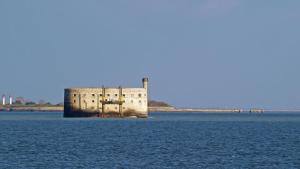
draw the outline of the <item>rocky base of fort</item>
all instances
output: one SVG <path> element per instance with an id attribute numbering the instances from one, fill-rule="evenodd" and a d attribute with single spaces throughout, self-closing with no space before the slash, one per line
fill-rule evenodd
<path id="1" fill-rule="evenodd" d="M 146 118 L 149 116 L 146 114 L 139 113 L 133 112 L 125 112 L 121 114 L 122 113 L 116 112 L 107 112 L 103 113 L 95 112 L 91 112 L 73 111 L 68 111 L 64 112 L 64 117 L 68 118 L 87 117 L 91 117 L 108 118 L 129 118 L 127 117 L 134 118 Z"/>

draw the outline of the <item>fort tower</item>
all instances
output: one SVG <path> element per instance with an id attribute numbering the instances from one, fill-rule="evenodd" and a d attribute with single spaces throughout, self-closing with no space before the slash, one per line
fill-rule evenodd
<path id="1" fill-rule="evenodd" d="M 142 83 L 143 81 L 143 88 L 147 90 L 148 92 L 148 83 L 149 79 L 147 78 L 143 78 Z"/>

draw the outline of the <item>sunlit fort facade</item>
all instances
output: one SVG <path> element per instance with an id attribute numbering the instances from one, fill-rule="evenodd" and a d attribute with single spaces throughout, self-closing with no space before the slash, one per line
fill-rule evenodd
<path id="1" fill-rule="evenodd" d="M 64 117 L 104 117 L 102 118 L 111 117 L 127 117 L 148 118 L 148 78 L 143 78 L 143 88 L 124 88 L 120 87 L 116 88 L 109 88 L 105 87 L 97 88 L 69 88 L 65 89 L 64 98 Z"/>

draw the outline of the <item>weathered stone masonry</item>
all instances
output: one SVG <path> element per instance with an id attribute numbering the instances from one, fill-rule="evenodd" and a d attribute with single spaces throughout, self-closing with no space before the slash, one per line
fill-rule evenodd
<path id="1" fill-rule="evenodd" d="M 115 88 L 107 88 L 103 87 L 99 88 L 71 88 L 65 89 L 64 104 L 64 117 L 125 117 L 134 116 L 142 118 L 146 118 L 148 115 L 148 78 L 143 78 L 143 88 L 121 88 L 123 87 Z"/>

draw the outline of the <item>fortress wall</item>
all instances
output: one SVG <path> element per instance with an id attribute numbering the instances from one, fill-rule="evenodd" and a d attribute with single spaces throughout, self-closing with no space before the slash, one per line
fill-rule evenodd
<path id="1" fill-rule="evenodd" d="M 146 117 L 148 113 L 148 107 L 147 90 L 144 88 L 123 88 L 122 90 L 121 97 L 124 102 L 121 106 L 118 104 L 106 104 L 102 106 L 101 100 L 103 100 L 103 88 L 71 88 L 69 89 L 65 89 L 65 114 L 68 114 L 74 112 L 89 113 L 93 114 L 106 113 L 120 113 L 120 112 L 124 113 L 128 112 L 129 113 L 138 113 Z M 105 88 L 105 100 L 117 101 L 120 100 L 120 88 Z"/>
<path id="2" fill-rule="evenodd" d="M 141 89 L 123 89 L 124 102 L 123 106 L 124 110 L 128 110 L 133 109 L 139 112 L 147 112 L 148 110 L 148 101 L 147 90 L 143 88 L 139 88 Z"/>
<path id="3" fill-rule="evenodd" d="M 96 88 L 86 88 L 78 89 L 80 88 L 75 88 L 73 89 L 66 89 L 65 92 L 65 109 L 67 106 L 67 110 L 68 108 L 76 111 L 81 110 L 89 111 L 93 112 L 98 110 L 96 110 L 97 106 L 97 96 L 96 94 L 101 92 L 103 90 L 100 90 Z"/>

